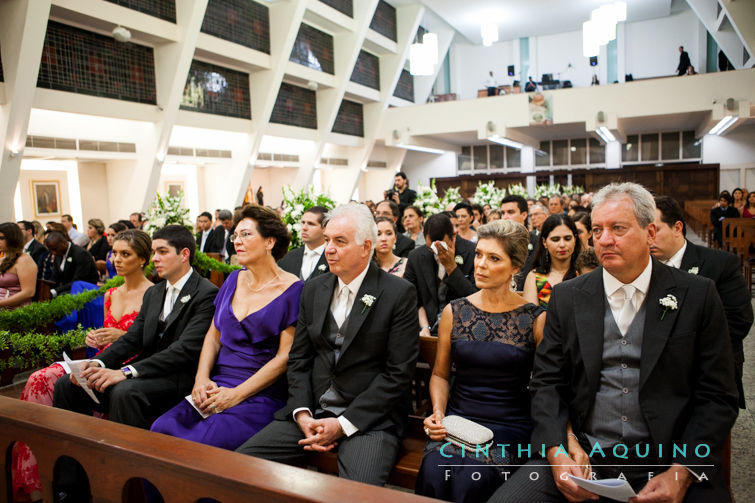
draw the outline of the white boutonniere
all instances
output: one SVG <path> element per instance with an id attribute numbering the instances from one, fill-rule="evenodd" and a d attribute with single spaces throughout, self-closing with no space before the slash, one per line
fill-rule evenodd
<path id="1" fill-rule="evenodd" d="M 532 251 L 533 250 L 533 246 L 532 243 L 528 243 L 528 247 L 527 247 L 529 251 Z"/>
<path id="2" fill-rule="evenodd" d="M 462 257 L 460 255 L 456 255 L 454 259 L 457 265 L 463 265 L 464 262 Z"/>
<path id="3" fill-rule="evenodd" d="M 693 275 L 697 275 L 699 272 L 699 267 L 696 266 L 689 269 L 688 272 L 689 273 Z"/>
<path id="4" fill-rule="evenodd" d="M 364 313 L 367 308 L 371 307 L 376 299 L 373 295 L 366 294 L 360 299 L 363 304 L 362 314 Z"/>
<path id="5" fill-rule="evenodd" d="M 662 321 L 666 313 L 670 310 L 677 310 L 678 304 L 676 297 L 670 294 L 665 297 L 659 300 L 659 302 L 664 308 L 661 318 Z"/>
<path id="6" fill-rule="evenodd" d="M 191 297 L 190 295 L 186 295 L 180 299 L 180 302 L 185 304 L 185 303 L 189 301 Z"/>
<path id="7" fill-rule="evenodd" d="M 322 264 L 318 266 L 318 270 L 322 272 L 326 271 L 327 270 L 327 266 L 324 264 Z"/>
<path id="8" fill-rule="evenodd" d="M 68 257 L 67 260 L 67 262 L 70 262 L 68 263 L 72 262 L 72 257 Z"/>

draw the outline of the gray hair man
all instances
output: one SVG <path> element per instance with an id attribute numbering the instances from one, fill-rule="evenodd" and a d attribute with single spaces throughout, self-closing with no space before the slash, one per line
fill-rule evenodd
<path id="1" fill-rule="evenodd" d="M 598 479 L 624 477 L 638 494 L 636 501 L 726 502 L 731 500 L 720 470 L 721 451 L 739 410 L 729 338 L 720 336 L 727 329 L 723 308 L 712 280 L 666 266 L 651 257 L 650 248 L 656 236 L 656 208 L 651 194 L 639 184 L 625 183 L 604 186 L 593 198 L 592 226 L 595 249 L 602 268 L 556 286 L 551 295 L 543 340 L 536 353 L 531 385 L 533 423 L 532 445 L 542 446 L 547 459 L 527 462 L 489 501 L 523 502 L 597 499 L 596 495 L 578 486 L 568 475 L 585 478 L 594 472 Z"/>
<path id="2" fill-rule="evenodd" d="M 308 451 L 323 452 L 332 450 L 338 443 L 338 464 L 340 477 L 378 485 L 385 483 L 399 450 L 404 420 L 411 408 L 410 392 L 411 378 L 418 354 L 418 323 L 415 289 L 410 283 L 381 270 L 370 260 L 377 237 L 377 229 L 370 211 L 365 205 L 351 203 L 335 209 L 326 216 L 324 233 L 326 242 L 325 254 L 330 271 L 307 281 L 302 292 L 299 317 L 288 365 L 289 399 L 287 405 L 276 413 L 275 420 L 239 448 L 238 452 L 286 463 L 295 463 L 304 459 Z"/>

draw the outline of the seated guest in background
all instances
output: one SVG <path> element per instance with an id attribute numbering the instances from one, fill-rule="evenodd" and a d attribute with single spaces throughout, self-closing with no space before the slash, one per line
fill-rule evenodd
<path id="1" fill-rule="evenodd" d="M 298 323 L 289 355 L 287 375 L 289 395 L 287 405 L 275 414 L 275 420 L 239 448 L 238 452 L 270 460 L 292 464 L 304 461 L 309 451 L 326 452 L 338 445 L 338 467 L 340 477 L 376 485 L 384 485 L 400 449 L 405 419 L 411 408 L 410 389 L 418 352 L 416 301 L 414 287 L 405 281 L 382 271 L 370 260 L 378 231 L 367 206 L 352 203 L 338 207 L 329 213 L 325 226 L 326 252 L 331 272 L 306 283 L 302 292 Z"/>
<path id="2" fill-rule="evenodd" d="M 54 283 L 59 272 L 61 261 L 61 257 L 54 254 L 44 246 L 44 239 L 42 243 L 44 250 L 37 262 L 38 273 L 37 278 Z M 47 222 L 44 234 L 45 239 L 49 233 L 56 229 L 64 239 L 70 243 L 70 238 L 65 229 L 59 222 Z"/>
<path id="3" fill-rule="evenodd" d="M 45 245 L 55 257 L 60 257 L 60 264 L 55 266 L 54 275 L 55 286 L 51 291 L 53 297 L 68 293 L 74 281 L 83 281 L 96 284 L 99 278 L 95 263 L 90 254 L 84 249 L 66 240 L 65 236 L 58 231 L 53 231 L 46 234 Z"/>
<path id="4" fill-rule="evenodd" d="M 748 193 L 746 200 L 746 204 L 742 208 L 742 218 L 755 218 L 755 191 Z"/>
<path id="5" fill-rule="evenodd" d="M 545 220 L 549 215 L 548 210 L 542 204 L 536 203 L 528 208 L 529 218 L 532 227 L 532 231 L 539 235 L 542 225 Z"/>
<path id="6" fill-rule="evenodd" d="M 732 192 L 732 200 L 733 198 L 732 206 L 738 210 L 741 214 L 746 201 L 745 197 L 745 193 L 742 188 L 736 187 Z"/>
<path id="7" fill-rule="evenodd" d="M 143 227 L 144 223 L 143 214 L 140 212 L 135 212 L 130 214 L 129 219 L 129 220 L 133 226 L 134 229 L 139 229 L 140 231 Z"/>
<path id="8" fill-rule="evenodd" d="M 208 242 L 205 246 L 205 252 L 210 253 L 219 253 L 223 261 L 227 263 L 234 252 L 233 245 L 228 238 L 233 228 L 233 215 L 230 210 L 220 210 L 218 213 L 218 219 L 221 224 L 214 228 L 211 234 L 208 238 Z"/>
<path id="9" fill-rule="evenodd" d="M 583 250 L 592 247 L 592 226 L 589 212 L 580 210 L 576 212 L 572 218 L 578 232 L 578 236 Z"/>
<path id="10" fill-rule="evenodd" d="M 556 286 L 549 304 L 543 339 L 536 352 L 531 384 L 533 429 L 531 444 L 546 451 L 546 459 L 528 461 L 488 501 L 512 503 L 598 499 L 565 475 L 584 477 L 594 471 L 596 479 L 623 477 L 638 493 L 637 501 L 731 502 L 720 468 L 721 451 L 738 414 L 737 397 L 730 343 L 721 333 L 727 322 L 712 280 L 668 267 L 650 257 L 650 247 L 655 238 L 655 205 L 651 194 L 641 186 L 631 182 L 604 186 L 594 197 L 592 217 L 595 250 L 603 268 Z M 687 452 L 675 452 L 674 445 Z"/>
<path id="11" fill-rule="evenodd" d="M 400 214 L 400 208 L 395 202 L 386 200 L 378 203 L 375 213 L 375 217 L 384 217 L 391 218 L 398 228 L 399 227 L 398 223 Z M 394 251 L 395 255 L 403 257 L 408 257 L 409 253 L 415 248 L 415 242 L 401 233 L 396 235 L 396 247 Z M 397 179 L 400 178 L 397 174 Z"/>
<path id="12" fill-rule="evenodd" d="M 44 235 L 45 229 L 38 220 L 34 220 L 31 222 L 34 227 L 34 237 L 39 243 L 43 245 L 44 241 Z"/>
<path id="13" fill-rule="evenodd" d="M 581 250 L 581 245 L 576 227 L 570 217 L 561 213 L 549 216 L 543 225 L 539 244 L 534 259 L 534 269 L 528 273 L 524 288 L 524 298 L 530 302 L 535 303 L 547 308 L 552 288 L 563 281 L 576 277 L 575 262 Z"/>
<path id="14" fill-rule="evenodd" d="M 742 380 L 744 359 L 743 340 L 747 335 L 753 323 L 753 312 L 750 295 L 743 275 L 738 256 L 724 251 L 696 245 L 686 239 L 686 228 L 681 207 L 674 199 L 666 196 L 658 196 L 656 200 L 656 235 L 650 249 L 652 255 L 666 265 L 708 278 L 713 280 L 724 308 L 732 350 L 736 380 L 739 393 L 739 407 L 745 409 L 745 398 Z"/>
<path id="15" fill-rule="evenodd" d="M 198 230 L 196 234 L 196 241 L 199 251 L 206 252 L 206 247 L 210 236 L 212 232 L 212 215 L 207 211 L 200 213 L 197 219 L 197 224 Z"/>
<path id="16" fill-rule="evenodd" d="M 491 210 L 487 215 L 485 220 L 489 223 L 493 221 L 500 220 L 502 219 L 502 214 L 500 209 L 491 209 Z"/>
<path id="17" fill-rule="evenodd" d="M 101 404 L 95 404 L 73 379 L 59 379 L 56 384 L 53 399 L 53 406 L 85 414 L 95 411 L 108 413 L 110 419 L 116 422 L 147 429 L 154 416 L 161 414 L 179 402 L 192 388 L 203 338 L 210 326 L 215 309 L 213 302 L 218 288 L 192 270 L 191 264 L 195 251 L 195 238 L 189 230 L 179 225 L 168 225 L 154 233 L 152 242 L 153 260 L 158 275 L 166 281 L 150 287 L 144 294 L 141 311 L 128 331 L 90 362 L 82 364 L 82 374 L 99 399 Z M 124 362 L 135 355 L 128 365 L 123 366 Z"/>
<path id="18" fill-rule="evenodd" d="M 425 244 L 423 229 L 424 214 L 417 206 L 409 206 L 404 209 L 403 220 L 403 225 L 406 230 L 403 235 L 415 242 L 415 247 L 421 246 Z"/>
<path id="19" fill-rule="evenodd" d="M 119 222 L 115 222 L 106 229 L 106 237 L 108 244 L 111 248 L 108 252 L 105 260 L 108 277 L 112 278 L 118 274 L 112 260 L 112 248 L 115 236 L 121 231 L 126 230 L 126 226 Z"/>
<path id="20" fill-rule="evenodd" d="M 580 198 L 580 203 L 582 207 L 589 211 L 591 206 L 592 197 L 592 193 L 585 193 L 587 194 L 583 194 Z"/>
<path id="21" fill-rule="evenodd" d="M 473 214 L 473 219 L 472 226 L 476 229 L 482 225 L 486 223 L 484 210 L 481 204 L 472 204 L 471 206 Z"/>
<path id="22" fill-rule="evenodd" d="M 113 248 L 114 262 L 120 276 L 124 277 L 124 284 L 119 287 L 111 288 L 105 293 L 104 314 L 104 327 L 90 331 L 86 338 L 87 346 L 100 350 L 108 346 L 124 334 L 134 322 L 141 308 L 143 296 L 152 283 L 144 277 L 143 270 L 151 256 L 151 238 L 143 231 L 129 230 L 120 233 L 115 239 Z M 30 449 L 24 444 L 19 442 L 14 445 L 12 466 L 13 474 L 13 492 L 15 501 L 33 501 L 41 499 L 41 484 L 36 459 Z M 66 373 L 64 367 L 56 363 L 50 366 L 32 373 L 28 379 L 21 395 L 21 400 L 51 406 L 53 402 L 53 392 L 56 381 Z"/>
<path id="23" fill-rule="evenodd" d="M 35 239 L 36 230 L 32 222 L 23 220 L 16 223 L 22 231 L 24 243 L 23 251 L 29 255 L 35 264 L 46 252 L 46 250 L 43 245 Z"/>
<path id="24" fill-rule="evenodd" d="M 444 308 L 438 332 L 437 353 L 430 384 L 433 413 L 424 420 L 425 430 L 430 439 L 426 447 L 417 481 L 416 492 L 422 495 L 457 502 L 484 502 L 504 481 L 502 465 L 517 464 L 516 448 L 508 450 L 504 458 L 498 444 L 516 445 L 528 443 L 532 427 L 528 386 L 536 345 L 541 341 L 545 315 L 543 308 L 525 301 L 509 288 L 516 269 L 525 263 L 529 238 L 525 227 L 513 221 L 496 221 L 480 227 L 475 260 L 475 280 L 480 291 L 467 297 L 454 300 Z M 463 456 L 461 449 L 446 443 L 446 431 L 441 421 L 446 415 L 458 415 L 491 429 L 494 433 L 494 448 L 489 449 L 489 456 L 476 457 L 469 451 Z M 456 369 L 453 388 L 450 387 L 452 366 Z"/>
<path id="25" fill-rule="evenodd" d="M 301 220 L 301 232 L 300 237 L 303 245 L 289 251 L 278 262 L 278 266 L 285 271 L 295 275 L 304 281 L 315 277 L 328 271 L 328 264 L 324 253 L 325 247 L 325 239 L 323 233 L 323 221 L 327 212 L 327 208 L 320 206 L 314 206 L 305 210 Z"/>
<path id="26" fill-rule="evenodd" d="M 405 272 L 407 257 L 398 257 L 394 253 L 397 232 L 395 224 L 391 218 L 383 217 L 376 218 L 377 232 L 377 240 L 374 257 L 377 264 L 382 270 L 402 278 Z"/>
<path id="27" fill-rule="evenodd" d="M 74 225 L 73 220 L 71 215 L 65 214 L 61 218 L 61 223 L 65 228 L 72 242 L 77 245 L 83 248 L 87 246 L 89 242 L 89 238 L 78 230 Z"/>
<path id="28" fill-rule="evenodd" d="M 85 250 L 87 250 L 95 261 L 106 260 L 108 252 L 110 251 L 110 246 L 104 234 L 106 229 L 102 220 L 94 218 L 88 221 L 88 225 L 87 234 L 90 241 Z"/>
<path id="29" fill-rule="evenodd" d="M 527 228 L 528 215 L 529 209 L 526 201 L 522 196 L 516 195 L 508 195 L 502 199 L 501 206 L 502 218 L 505 220 L 512 220 L 521 224 Z M 540 241 L 538 233 L 530 233 L 530 243 L 528 247 L 528 254 L 524 264 L 514 276 L 517 291 L 522 291 L 528 273 L 532 267 L 534 255 Z"/>
<path id="30" fill-rule="evenodd" d="M 567 202 L 568 209 L 567 213 L 569 216 L 573 216 L 581 207 L 577 201 L 571 200 Z"/>
<path id="31" fill-rule="evenodd" d="M 194 406 L 184 399 L 153 423 L 150 430 L 226 449 L 234 450 L 273 420 L 273 414 L 284 405 L 287 395 L 285 372 L 299 310 L 299 302 L 303 284 L 298 277 L 279 268 L 275 261 L 285 255 L 289 242 L 289 232 L 275 211 L 255 204 L 249 204 L 237 215 L 232 238 L 239 262 L 245 269 L 231 272 L 216 296 L 214 319 L 204 339 L 191 397 Z M 211 416 L 204 419 L 194 407 Z"/>
<path id="32" fill-rule="evenodd" d="M 474 218 L 474 215 L 472 207 L 469 203 L 461 202 L 454 206 L 453 210 L 457 220 L 457 235 L 464 239 L 473 243 L 477 242 L 477 234 L 472 226 Z"/>
<path id="33" fill-rule="evenodd" d="M 537 90 L 537 85 L 533 80 L 531 76 L 527 78 L 529 79 L 528 80 L 525 85 L 524 90 L 526 92 L 533 92 Z"/>
<path id="34" fill-rule="evenodd" d="M 31 303 L 36 291 L 37 266 L 29 255 L 24 253 L 24 236 L 18 225 L 12 222 L 0 223 L 0 310 L 10 310 Z"/>
<path id="35" fill-rule="evenodd" d="M 559 195 L 552 195 L 548 200 L 548 208 L 550 215 L 555 215 L 559 213 L 563 213 L 565 214 L 562 200 Z"/>
<path id="36" fill-rule="evenodd" d="M 461 251 L 457 249 L 453 234 L 453 225 L 446 214 L 439 214 L 429 217 L 425 224 L 425 232 L 426 246 L 419 247 L 410 254 L 403 278 L 414 284 L 417 291 L 417 307 L 420 323 L 421 335 L 437 335 L 439 317 L 446 304 L 452 300 L 469 295 L 477 291 L 473 280 L 474 258 L 474 248 Z"/>
<path id="37" fill-rule="evenodd" d="M 138 227 L 134 225 L 132 221 L 128 219 L 122 219 L 117 221 L 127 229 L 138 229 Z"/>
<path id="38" fill-rule="evenodd" d="M 598 268 L 600 264 L 593 248 L 592 247 L 588 247 L 582 249 L 575 263 L 576 274 L 579 276 L 589 273 Z"/>
<path id="39" fill-rule="evenodd" d="M 725 218 L 739 218 L 739 213 L 737 209 L 732 206 L 733 198 L 728 192 L 722 192 L 719 197 L 719 205 L 711 210 L 710 215 L 710 220 L 713 227 L 713 237 L 720 249 L 723 245 L 722 222 Z"/>

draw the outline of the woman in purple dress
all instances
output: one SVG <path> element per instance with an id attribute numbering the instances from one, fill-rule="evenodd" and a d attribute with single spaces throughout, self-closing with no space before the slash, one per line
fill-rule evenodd
<path id="1" fill-rule="evenodd" d="M 239 262 L 245 269 L 231 273 L 222 286 L 215 300 L 216 309 L 212 326 L 205 337 L 191 399 L 183 401 L 156 420 L 151 430 L 222 448 L 234 450 L 274 419 L 273 414 L 284 405 L 288 394 L 285 372 L 299 309 L 299 300 L 303 284 L 297 277 L 278 268 L 275 261 L 285 254 L 289 243 L 288 231 L 275 212 L 257 205 L 248 205 L 236 216 L 235 233 L 230 237 L 234 244 Z M 210 415 L 204 420 L 196 409 Z"/>

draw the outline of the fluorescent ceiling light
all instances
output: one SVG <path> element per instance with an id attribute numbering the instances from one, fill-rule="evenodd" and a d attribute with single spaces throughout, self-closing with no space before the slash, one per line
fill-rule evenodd
<path id="1" fill-rule="evenodd" d="M 426 47 L 427 54 L 430 59 L 431 63 L 434 65 L 438 63 L 438 35 L 435 33 L 429 32 L 424 34 L 422 42 Z"/>
<path id="2" fill-rule="evenodd" d="M 429 52 L 429 46 L 424 44 L 415 43 L 410 45 L 409 61 L 410 73 L 415 76 L 431 76 L 434 72 L 434 64 L 432 61 L 432 56 Z M 436 52 L 435 58 L 437 61 L 437 50 Z"/>
<path id="3" fill-rule="evenodd" d="M 509 139 L 504 137 L 496 136 L 498 135 L 488 136 L 488 140 L 502 145 L 521 150 L 524 146 L 523 144 Z"/>
<path id="4" fill-rule="evenodd" d="M 714 127 L 709 130 L 707 134 L 714 135 L 720 135 L 722 134 L 737 121 L 738 117 L 734 116 L 726 116 L 717 123 Z"/>
<path id="5" fill-rule="evenodd" d="M 484 46 L 489 46 L 493 43 L 499 41 L 498 28 L 495 22 L 486 21 L 481 24 L 481 35 Z"/>
<path id="6" fill-rule="evenodd" d="M 407 144 L 395 144 L 394 146 L 399 148 L 433 154 L 440 155 L 446 152 L 444 150 L 427 147 L 420 146 Z"/>
<path id="7" fill-rule="evenodd" d="M 609 129 L 604 126 L 600 126 L 602 127 L 595 129 L 596 134 L 606 143 L 616 141 L 616 139 Z"/>
<path id="8" fill-rule="evenodd" d="M 594 56 L 598 56 L 600 51 L 600 45 L 597 34 L 597 26 L 596 22 L 592 20 L 588 20 L 583 23 L 583 56 L 587 58 Z"/>

